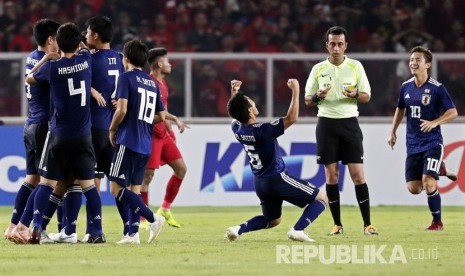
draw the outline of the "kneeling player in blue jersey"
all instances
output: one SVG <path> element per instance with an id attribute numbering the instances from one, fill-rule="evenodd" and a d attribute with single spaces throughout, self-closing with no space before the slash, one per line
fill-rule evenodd
<path id="1" fill-rule="evenodd" d="M 270 123 L 257 123 L 258 111 L 253 100 L 238 91 L 241 85 L 240 81 L 235 80 L 231 81 L 231 97 L 227 106 L 229 115 L 233 118 L 232 129 L 236 138 L 243 146 L 248 156 L 251 169 L 254 175 L 254 185 L 262 207 L 263 214 L 254 217 L 240 225 L 229 227 L 226 231 L 225 239 L 232 241 L 238 239 L 240 235 L 247 232 L 275 227 L 280 223 L 282 206 L 284 200 L 305 209 L 302 215 L 294 226 L 287 233 L 289 239 L 304 242 L 315 242 L 303 230 L 322 213 L 327 205 L 327 195 L 308 182 L 287 174 L 285 165 L 280 153 L 277 138 L 283 134 L 285 130 L 297 121 L 299 110 L 299 98 L 300 90 L 298 81 L 290 78 L 286 83 L 292 92 L 292 97 L 288 111 L 285 117 L 276 120 Z"/>

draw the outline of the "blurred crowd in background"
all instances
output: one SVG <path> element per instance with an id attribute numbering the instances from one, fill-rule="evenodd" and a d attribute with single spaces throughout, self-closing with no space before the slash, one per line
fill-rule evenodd
<path id="1" fill-rule="evenodd" d="M 414 45 L 423 45 L 431 49 L 433 53 L 448 52 L 465 53 L 465 1 L 455 0 L 216 0 L 140 0 L 136 1 L 120 0 L 20 0 L 12 1 L 0 0 L 0 52 L 28 52 L 35 49 L 31 28 L 38 19 L 46 17 L 54 19 L 61 23 L 71 21 L 77 23 L 84 31 L 86 19 L 98 14 L 109 16 L 116 28 L 112 48 L 121 50 L 125 42 L 134 38 L 142 39 L 149 47 L 166 47 L 170 52 L 283 53 L 325 53 L 323 33 L 331 26 L 340 25 L 348 30 L 349 53 L 407 53 Z M 265 104 L 263 63 L 247 61 L 226 62 L 196 64 L 198 71 L 198 89 L 193 100 L 201 102 L 210 101 L 217 106 L 218 110 L 193 109 L 194 116 L 226 116 L 223 103 L 225 96 L 217 95 L 224 85 L 222 77 L 227 81 L 232 77 L 248 78 L 251 90 L 257 89 L 255 97 L 257 104 Z M 379 103 L 371 104 L 361 108 L 361 115 L 374 116 L 392 115 L 400 82 L 408 77 L 408 68 L 405 74 L 399 73 L 398 62 L 393 62 L 392 67 L 380 68 L 374 64 L 364 64 L 373 82 L 386 82 L 382 87 L 392 92 L 393 105 L 386 106 L 383 102 L 389 99 L 381 98 Z M 286 89 L 285 82 L 278 78 L 297 77 L 303 86 L 312 64 L 283 61 L 283 66 L 275 66 L 276 89 Z M 451 78 L 450 72 L 465 69 L 465 62 L 441 64 L 444 78 Z M 273 113 L 280 114 L 279 100 L 288 96 L 285 90 L 282 95 L 274 95 L 275 104 Z M 446 86 L 449 90 L 465 88 L 462 78 L 451 80 L 458 82 Z M 457 92 L 459 106 L 465 106 L 465 93 Z M 183 98 L 179 93 L 175 103 L 179 102 L 179 112 L 183 112 Z M 219 77 L 219 68 L 233 73 Z M 386 70 L 394 70 L 393 77 L 384 77 Z M 314 115 L 313 111 L 305 111 L 304 115 Z M 173 88 L 176 98 L 176 87 Z"/>
<path id="2" fill-rule="evenodd" d="M 325 52 L 322 35 L 327 28 L 334 25 L 344 26 L 349 32 L 350 51 L 355 52 L 403 52 L 414 44 L 425 44 L 435 52 L 465 52 L 464 22 L 465 18 L 465 1 L 453 0 L 218 0 L 142 0 L 135 1 L 119 0 L 25 0 L 5 1 L 0 2 L 0 51 L 30 52 L 34 47 L 32 36 L 32 26 L 38 19 L 46 17 L 54 19 L 62 23 L 72 21 L 84 28 L 86 19 L 98 14 L 106 15 L 114 22 L 116 29 L 113 45 L 115 49 L 121 49 L 124 41 L 136 37 L 144 41 L 150 46 L 162 46 L 176 52 Z"/>

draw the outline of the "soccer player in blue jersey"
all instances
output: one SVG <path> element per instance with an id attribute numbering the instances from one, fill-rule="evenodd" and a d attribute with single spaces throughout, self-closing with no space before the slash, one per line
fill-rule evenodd
<path id="1" fill-rule="evenodd" d="M 5 238 L 10 240 L 13 229 L 18 225 L 16 231 L 20 236 L 22 232 L 27 237 L 29 232 L 28 225 L 20 224 L 20 219 L 26 206 L 27 200 L 39 182 L 40 178 L 38 168 L 39 163 L 48 130 L 48 123 L 50 116 L 50 108 L 49 85 L 46 83 L 34 86 L 26 84 L 25 89 L 29 107 L 28 119 L 26 121 L 24 128 L 24 143 L 26 151 L 26 177 L 16 196 L 13 212 L 10 224 L 5 233 Z M 26 59 L 26 74 L 48 53 L 54 53 L 58 51 L 58 47 L 56 41 L 56 32 L 60 25 L 59 23 L 49 19 L 41 19 L 34 25 L 33 32 L 35 41 L 38 45 L 37 49 L 31 52 Z"/>
<path id="2" fill-rule="evenodd" d="M 91 206 L 93 228 L 88 243 L 104 243 L 105 239 L 101 225 L 101 201 L 94 182 L 95 157 L 91 135 L 90 102 L 90 91 L 92 76 L 91 66 L 92 62 L 90 52 L 85 48 L 78 51 L 80 46 L 86 46 L 81 42 L 82 37 L 77 26 L 72 23 L 66 23 L 58 29 L 56 38 L 58 46 L 61 51 L 61 59 L 46 61 L 42 60 L 33 70 L 38 69 L 27 76 L 26 81 L 31 85 L 39 85 L 47 82 L 50 86 L 50 93 L 53 106 L 50 128 L 50 142 L 45 154 L 46 163 L 40 168 L 42 176 L 34 202 L 34 217 L 30 243 L 36 244 L 40 242 L 42 215 L 47 205 L 49 197 L 58 181 L 63 180 L 65 174 L 70 170 L 81 186 L 88 201 Z M 76 226 L 77 212 L 67 210 L 67 225 L 61 233 L 59 240 L 63 242 L 77 243 Z"/>
<path id="3" fill-rule="evenodd" d="M 238 91 L 241 85 L 240 81 L 235 80 L 231 81 L 231 97 L 227 106 L 229 115 L 234 119 L 232 123 L 232 130 L 236 138 L 243 146 L 247 154 L 252 172 L 254 176 L 254 184 L 256 193 L 260 200 L 263 214 L 254 217 L 239 225 L 230 227 L 226 230 L 225 239 L 232 241 L 237 240 L 242 233 L 275 227 L 280 223 L 283 200 L 305 209 L 297 222 L 287 233 L 289 239 L 304 242 L 315 242 L 304 231 L 325 209 L 327 205 L 327 198 L 325 193 L 306 181 L 287 174 L 285 165 L 281 156 L 277 139 L 288 128 L 297 121 L 299 110 L 299 96 L 300 90 L 298 80 L 290 79 L 286 82 L 292 92 L 291 102 L 286 116 L 269 123 L 257 123 L 257 117 L 259 113 L 253 101 L 248 97 Z"/>
<path id="4" fill-rule="evenodd" d="M 87 28 L 86 33 L 86 38 L 87 46 L 94 51 L 92 54 L 92 80 L 91 89 L 94 96 L 90 103 L 91 110 L 92 132 L 92 138 L 97 164 L 96 171 L 109 176 L 110 167 L 114 149 L 109 140 L 109 134 L 108 132 L 114 111 L 111 102 L 115 97 L 117 77 L 124 72 L 124 67 L 122 61 L 122 54 L 111 49 L 110 44 L 113 37 L 113 25 L 109 18 L 104 16 L 96 16 L 89 19 L 86 23 Z M 95 182 L 98 191 L 100 186 L 100 180 L 103 176 L 101 173 L 96 176 Z M 83 242 L 88 240 L 91 224 L 87 222 L 87 230 Z M 87 207 L 87 214 L 91 213 Z"/>
<path id="5" fill-rule="evenodd" d="M 411 51 L 409 66 L 413 77 L 402 84 L 396 110 L 393 119 L 391 132 L 387 143 L 393 148 L 397 140 L 396 130 L 406 114 L 407 125 L 406 138 L 407 156 L 405 164 L 405 176 L 409 192 L 413 194 L 419 194 L 426 189 L 429 208 L 433 218 L 431 225 L 425 230 L 434 231 L 443 231 L 443 224 L 441 218 L 441 198 L 437 188 L 437 182 L 442 161 L 444 148 L 440 125 L 447 123 L 456 118 L 458 114 L 455 106 L 446 88 L 436 80 L 429 76 L 428 71 L 431 67 L 432 57 L 431 51 L 421 46 L 416 46 Z"/>
<path id="6" fill-rule="evenodd" d="M 130 220 L 129 231 L 120 243 L 140 243 L 138 232 L 139 228 L 140 216 L 144 217 L 150 224 L 149 228 L 150 232 L 148 243 L 152 242 L 159 234 L 165 221 L 164 217 L 154 213 L 145 205 L 140 196 L 140 190 L 151 148 L 153 123 L 165 121 L 165 112 L 158 87 L 149 75 L 141 70 L 148 60 L 148 47 L 139 40 L 131 40 L 125 44 L 123 51 L 123 63 L 126 70 L 118 79 L 116 93 L 117 107 L 109 129 L 109 139 L 116 148 L 110 170 L 110 192 L 121 203 L 123 208 L 129 208 L 129 222 Z"/>

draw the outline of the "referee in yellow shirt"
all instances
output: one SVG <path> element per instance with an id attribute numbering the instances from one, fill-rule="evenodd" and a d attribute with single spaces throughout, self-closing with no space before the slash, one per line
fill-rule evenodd
<path id="1" fill-rule="evenodd" d="M 347 32 L 343 27 L 335 26 L 328 29 L 326 33 L 326 48 L 329 54 L 327 59 L 313 66 L 306 83 L 305 90 L 305 102 L 306 106 L 318 105 L 318 118 L 316 130 L 317 152 L 317 163 L 325 165 L 326 189 L 331 213 L 335 224 L 331 231 L 331 235 L 343 234 L 343 229 L 340 212 L 340 199 L 338 183 L 339 179 L 339 161 L 348 166 L 351 177 L 355 185 L 356 196 L 361 212 L 364 223 L 364 234 L 369 235 L 378 235 L 377 229 L 371 225 L 368 187 L 365 180 L 363 165 L 363 135 L 359 126 L 357 118 L 359 114 L 357 102 L 364 103 L 370 102 L 371 90 L 365 71 L 361 63 L 344 55 L 348 45 L 347 40 Z"/>

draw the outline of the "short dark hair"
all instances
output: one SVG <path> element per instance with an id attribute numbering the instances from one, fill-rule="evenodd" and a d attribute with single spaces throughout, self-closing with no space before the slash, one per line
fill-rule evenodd
<path id="1" fill-rule="evenodd" d="M 47 40 L 49 36 L 55 37 L 57 33 L 58 28 L 61 27 L 59 23 L 53 20 L 45 18 L 38 21 L 36 23 L 33 28 L 33 33 L 36 43 L 40 46 L 45 46 Z"/>
<path id="2" fill-rule="evenodd" d="M 113 35 L 113 25 L 111 21 L 108 17 L 99 15 L 91 18 L 86 21 L 86 28 L 90 28 L 91 31 L 98 34 L 100 38 L 103 43 L 109 43 L 112 41 Z"/>
<path id="3" fill-rule="evenodd" d="M 148 47 L 140 40 L 135 40 L 135 39 L 129 41 L 125 43 L 123 51 L 123 55 L 130 61 L 130 63 L 137 67 L 142 67 L 146 64 L 148 55 Z"/>
<path id="4" fill-rule="evenodd" d="M 410 52 L 412 54 L 416 52 L 422 53 L 427 63 L 431 63 L 433 58 L 432 56 L 432 52 L 427 48 L 422 46 L 416 46 L 412 48 Z"/>
<path id="5" fill-rule="evenodd" d="M 252 106 L 251 105 L 247 97 L 243 94 L 239 92 L 238 92 L 229 100 L 227 104 L 228 115 L 242 123 L 247 123 L 250 117 L 248 109 Z"/>
<path id="6" fill-rule="evenodd" d="M 148 63 L 151 67 L 153 64 L 153 63 L 157 62 L 159 58 L 167 55 L 167 50 L 164 48 L 153 48 L 149 50 L 148 55 Z"/>
<path id="7" fill-rule="evenodd" d="M 72 53 L 76 51 L 79 46 L 79 45 L 82 40 L 82 36 L 80 31 L 77 25 L 69 22 L 64 24 L 58 28 L 57 32 L 57 36 L 56 38 L 59 49 L 65 53 Z"/>
<path id="8" fill-rule="evenodd" d="M 345 38 L 346 42 L 347 40 L 347 32 L 345 28 L 338 26 L 334 26 L 330 28 L 326 31 L 325 38 L 326 40 L 324 41 L 328 41 L 329 37 L 329 35 L 339 35 L 343 34 Z"/>

